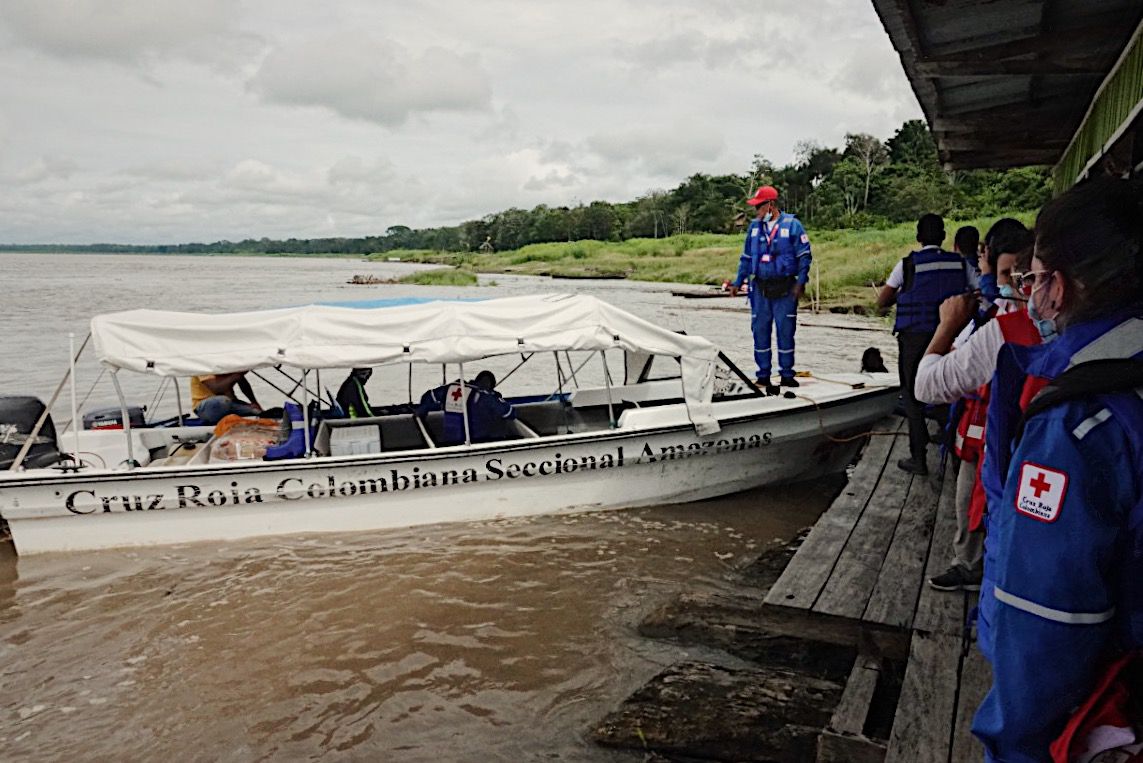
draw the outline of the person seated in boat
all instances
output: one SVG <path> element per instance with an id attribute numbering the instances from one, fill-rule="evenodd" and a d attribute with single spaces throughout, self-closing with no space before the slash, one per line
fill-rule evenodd
<path id="1" fill-rule="evenodd" d="M 355 418 L 372 417 L 377 415 L 371 407 L 365 387 L 366 383 L 372 374 L 372 369 L 367 367 L 354 368 L 339 388 L 336 397 L 337 403 L 347 418 Z"/>
<path id="2" fill-rule="evenodd" d="M 235 414 L 241 416 L 254 416 L 262 413 L 263 409 L 258 403 L 246 375 L 249 371 L 224 374 L 192 376 L 190 382 L 192 405 L 195 414 L 204 424 L 213 425 L 229 414 Z M 250 402 L 238 398 L 235 392 L 236 386 Z"/>
<path id="3" fill-rule="evenodd" d="M 492 372 L 484 370 L 477 375 L 474 381 L 466 383 L 463 388 L 458 380 L 438 387 L 424 393 L 415 412 L 423 421 L 431 411 L 444 411 L 444 444 L 457 444 L 465 442 L 464 415 L 462 400 L 466 400 L 470 442 L 487 442 L 505 439 L 511 436 L 507 422 L 517 417 L 514 408 L 495 390 L 496 378 Z"/>

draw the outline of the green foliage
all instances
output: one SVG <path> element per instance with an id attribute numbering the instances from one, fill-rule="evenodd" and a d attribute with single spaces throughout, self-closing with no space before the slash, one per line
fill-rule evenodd
<path id="1" fill-rule="evenodd" d="M 436 269 L 417 272 L 401 277 L 398 282 L 404 284 L 426 285 L 433 286 L 471 286 L 477 284 L 478 279 L 475 274 L 467 270 L 451 269 Z"/>
<path id="2" fill-rule="evenodd" d="M 511 208 L 450 227 L 415 229 L 402 225 L 391 225 L 383 235 L 351 238 L 225 241 L 143 247 L 98 244 L 88 247 L 4 247 L 0 250 L 145 252 L 189 254 L 352 255 L 383 259 L 394 256 L 481 270 L 494 264 L 536 271 L 555 265 L 584 271 L 589 263 L 636 256 L 657 262 L 664 257 L 687 262 L 703 235 L 740 234 L 754 211 L 743 203 L 761 183 L 779 188 L 782 208 L 797 215 L 817 235 L 831 229 L 864 228 L 888 230 L 930 211 L 959 219 L 1010 214 L 1013 210 L 1035 210 L 1050 198 L 1050 175 L 1045 167 L 1027 167 L 1001 171 L 947 172 L 940 167 L 935 143 L 924 121 L 906 121 L 887 142 L 863 133 L 847 133 L 844 147 L 834 148 L 807 141 L 797 143 L 794 163 L 778 168 L 756 153 L 748 170 L 740 175 L 692 175 L 672 190 L 652 189 L 633 201 L 618 203 L 596 201 L 571 207 L 540 205 L 530 210 Z M 682 268 L 678 272 L 700 280 L 709 274 L 702 268 Z M 663 275 L 658 265 L 646 266 L 649 277 Z"/>

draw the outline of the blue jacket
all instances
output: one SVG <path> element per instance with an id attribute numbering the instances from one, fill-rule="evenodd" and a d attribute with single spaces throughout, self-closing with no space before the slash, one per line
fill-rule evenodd
<path id="1" fill-rule="evenodd" d="M 808 280 L 812 259 L 810 243 L 804 228 L 793 214 L 781 213 L 773 230 L 768 233 L 764 225 L 757 219 L 753 220 L 747 229 L 743 250 L 734 284 L 739 287 L 749 279 L 767 280 L 794 276 L 798 284 L 805 284 Z"/>
<path id="2" fill-rule="evenodd" d="M 471 442 L 486 442 L 505 438 L 507 434 L 505 422 L 516 417 L 515 409 L 497 392 L 484 390 L 474 386 L 469 382 L 465 386 L 470 437 Z M 424 419 L 430 411 L 444 410 L 444 437 L 447 444 L 457 444 L 465 442 L 464 415 L 458 405 L 462 392 L 458 381 L 425 392 L 416 410 L 418 416 Z"/>
<path id="3" fill-rule="evenodd" d="M 1143 399 L 1137 391 L 1098 395 L 1063 402 L 1027 419 L 1018 443 L 1016 437 L 1022 416 L 1019 398 L 1027 376 L 1054 379 L 1073 364 L 1100 359 L 1143 358 L 1143 318 L 1119 318 L 1069 326 L 1056 341 L 1035 347 L 1003 346 L 991 387 L 1008 393 L 993 396 L 989 410 L 983 480 L 988 502 L 986 553 L 979 611 L 979 647 L 992 664 L 993 686 L 974 718 L 973 731 L 985 744 L 987 760 L 1020 763 L 1050 761 L 1048 749 L 1078 704 L 1087 698 L 1108 662 L 1126 649 L 1143 646 Z"/>
<path id="4" fill-rule="evenodd" d="M 933 245 L 912 253 L 903 260 L 905 280 L 897 295 L 897 306 L 894 332 L 933 333 L 939 324 L 939 306 L 948 297 L 966 292 L 970 283 L 970 270 L 967 261 L 958 254 L 945 251 Z"/>

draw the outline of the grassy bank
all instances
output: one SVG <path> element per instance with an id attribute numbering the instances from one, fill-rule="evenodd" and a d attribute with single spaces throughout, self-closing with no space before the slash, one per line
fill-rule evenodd
<path id="1" fill-rule="evenodd" d="M 530 245 L 517 250 L 491 253 L 414 251 L 394 251 L 372 257 L 378 261 L 397 256 L 406 261 L 444 264 L 471 272 L 593 277 L 622 275 L 632 280 L 715 285 L 734 276 L 742 246 L 742 235 L 695 234 L 656 239 L 634 239 L 622 242 L 581 241 Z M 869 283 L 884 281 L 895 262 L 915 247 L 915 225 L 905 224 L 886 229 L 810 231 L 816 273 L 812 275 L 820 281 L 821 298 L 826 304 L 871 305 L 875 293 Z M 961 225 L 973 224 L 984 233 L 995 218 L 948 222 L 949 237 L 945 245 L 951 248 L 953 232 Z M 1032 212 L 1015 216 L 1030 224 Z"/>

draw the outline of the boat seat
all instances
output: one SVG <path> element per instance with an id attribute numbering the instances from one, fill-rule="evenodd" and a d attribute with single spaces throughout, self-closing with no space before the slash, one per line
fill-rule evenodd
<path id="1" fill-rule="evenodd" d="M 573 432 L 583 431 L 583 421 L 578 411 L 569 405 L 560 401 L 547 401 L 535 403 L 526 403 L 515 406 L 517 418 L 540 436 L 548 436 L 567 433 L 569 429 Z"/>
<path id="2" fill-rule="evenodd" d="M 382 452 L 423 449 L 429 447 L 412 413 L 346 419 L 323 419 L 314 440 L 314 449 L 321 455 L 326 456 L 330 455 L 330 430 L 335 429 L 361 427 L 379 427 Z"/>

